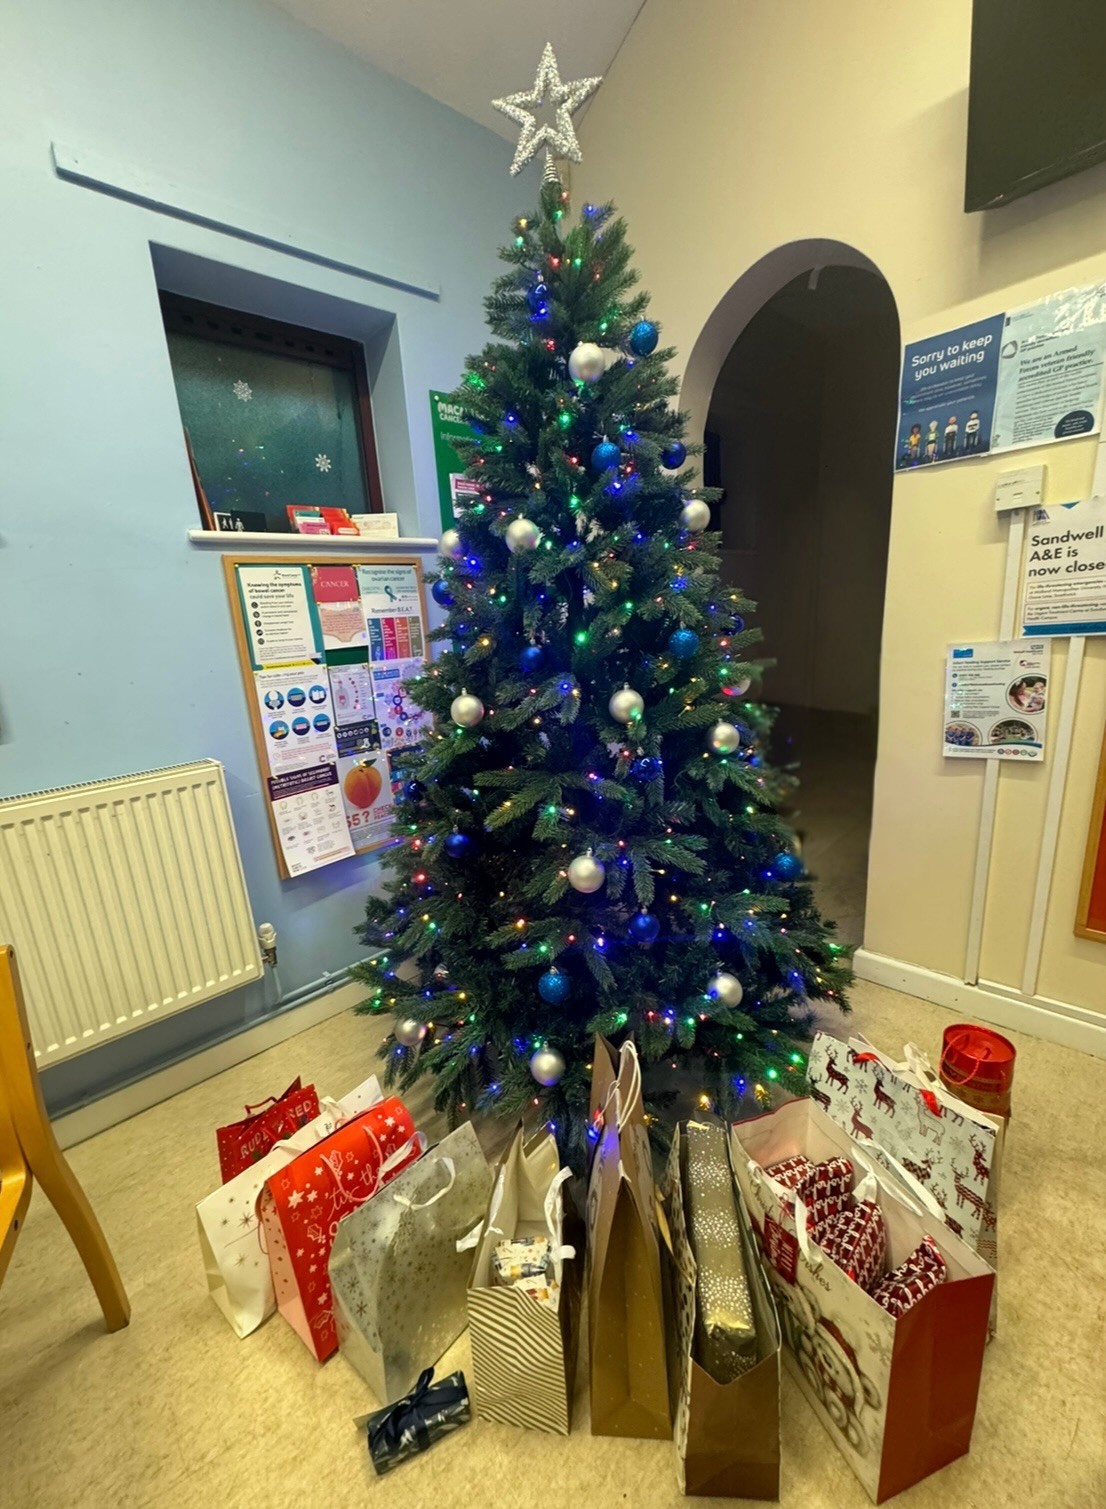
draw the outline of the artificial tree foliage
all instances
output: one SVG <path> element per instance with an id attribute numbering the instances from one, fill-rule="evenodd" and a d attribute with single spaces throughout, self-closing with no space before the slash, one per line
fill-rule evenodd
<path id="1" fill-rule="evenodd" d="M 785 1087 L 801 1089 L 815 1001 L 843 1002 L 849 958 L 817 911 L 781 807 L 791 802 L 795 778 L 769 763 L 771 712 L 747 694 L 761 667 L 751 653 L 760 633 L 744 622 L 754 605 L 719 576 L 719 534 L 684 527 L 687 500 L 715 501 L 680 457 L 686 418 L 670 405 L 677 388 L 636 284 L 624 222 L 607 206 L 586 205 L 576 220 L 556 179 L 543 183 L 539 211 L 519 220 L 485 307 L 493 340 L 469 362 L 456 394 L 473 432 L 459 447 L 478 488 L 445 543 L 435 594 L 449 603 L 447 623 L 432 634 L 441 651 L 410 692 L 435 718 L 435 735 L 403 759 L 387 891 L 369 899 L 362 937 L 382 952 L 358 972 L 372 992 L 359 1010 L 429 1027 L 421 1044 L 383 1043 L 390 1085 L 434 1075 L 437 1105 L 455 1121 L 477 1110 L 548 1120 L 576 1165 L 584 1158 L 593 1037 L 634 1038 L 646 1065 L 694 1063 L 703 1104 L 732 1115 Z M 572 889 L 567 867 L 588 850 L 605 866 L 605 883 L 591 895 Z M 559 1084 L 536 1084 L 529 1060 L 547 1046 L 564 1058 Z M 624 724 L 611 717 L 610 698 L 628 685 L 644 700 L 642 715 Z M 602 348 L 601 371 L 574 380 L 568 359 L 589 342 Z M 465 693 L 483 703 L 484 716 L 471 728 L 452 721 L 453 700 Z M 741 981 L 742 1001 L 728 1006 L 709 986 L 721 970 Z M 718 754 L 718 723 L 736 726 L 739 748 Z M 513 551 L 506 532 L 520 518 L 536 526 Z"/>

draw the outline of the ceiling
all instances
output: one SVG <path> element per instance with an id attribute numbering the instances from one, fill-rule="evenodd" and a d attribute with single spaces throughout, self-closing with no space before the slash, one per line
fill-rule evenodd
<path id="1" fill-rule="evenodd" d="M 604 74 L 623 42 L 645 0 L 550 0 L 544 5 L 531 0 L 270 0 L 280 9 L 385 71 L 396 76 L 506 138 L 515 140 L 519 128 L 491 107 L 490 100 L 531 87 L 545 42 L 552 42 L 563 81 Z M 586 103 L 574 118 L 577 124 L 588 108 Z"/>

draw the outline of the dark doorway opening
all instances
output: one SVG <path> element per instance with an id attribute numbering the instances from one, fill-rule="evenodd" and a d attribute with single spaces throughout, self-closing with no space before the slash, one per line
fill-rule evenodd
<path id="1" fill-rule="evenodd" d="M 887 566 L 899 358 L 899 327 L 893 295 L 879 274 L 856 265 L 811 268 L 781 287 L 748 321 L 723 364 L 711 397 L 705 435 L 704 481 L 726 489 L 719 516 L 723 537 L 725 575 L 758 603 L 757 621 L 764 630 L 764 654 L 778 663 L 765 673 L 762 700 L 780 708 L 772 753 L 779 762 L 798 764 L 801 785 L 791 819 L 803 839 L 803 856 L 825 915 L 838 921 L 842 941 L 862 943 L 879 699 L 880 645 Z"/>

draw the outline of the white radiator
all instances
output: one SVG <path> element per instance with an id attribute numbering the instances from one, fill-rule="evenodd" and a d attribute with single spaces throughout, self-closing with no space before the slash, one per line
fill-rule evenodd
<path id="1" fill-rule="evenodd" d="M 0 800 L 0 941 L 16 949 L 38 1063 L 43 1068 L 260 977 L 263 970 L 220 763 L 207 761 Z"/>

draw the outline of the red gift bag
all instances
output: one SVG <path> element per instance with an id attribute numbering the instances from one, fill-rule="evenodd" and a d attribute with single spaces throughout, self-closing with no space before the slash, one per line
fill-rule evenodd
<path id="1" fill-rule="evenodd" d="M 278 1309 L 319 1361 L 324 1361 L 339 1347 L 327 1275 L 330 1252 L 341 1218 L 358 1207 L 423 1152 L 425 1138 L 416 1132 L 410 1114 L 399 1098 L 393 1096 L 379 1103 L 300 1155 L 265 1182 L 258 1200 L 258 1213 L 263 1226 Z"/>
<path id="2" fill-rule="evenodd" d="M 279 1097 L 271 1097 L 255 1106 L 246 1105 L 247 1117 L 236 1123 L 218 1128 L 216 1133 L 220 1164 L 221 1180 L 224 1184 L 267 1155 L 276 1143 L 308 1124 L 320 1114 L 319 1100 L 314 1085 L 303 1087 L 298 1076 Z"/>

